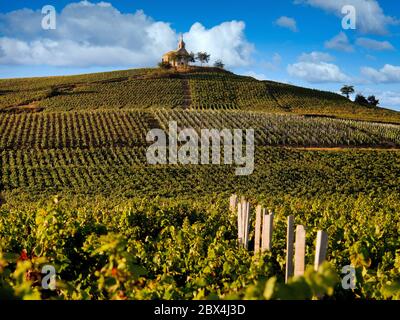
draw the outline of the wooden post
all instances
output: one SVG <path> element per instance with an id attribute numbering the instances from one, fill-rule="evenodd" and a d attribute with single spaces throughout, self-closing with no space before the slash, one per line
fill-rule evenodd
<path id="1" fill-rule="evenodd" d="M 315 255 L 314 270 L 318 271 L 320 265 L 325 261 L 326 257 L 328 242 L 328 236 L 326 232 L 324 231 L 318 231 L 317 236 L 316 251 Z"/>
<path id="2" fill-rule="evenodd" d="M 272 247 L 272 241 L 273 225 L 273 221 L 274 215 L 272 214 L 267 215 L 264 210 L 263 220 L 262 237 L 262 252 L 269 251 L 271 251 Z"/>
<path id="3" fill-rule="evenodd" d="M 249 236 L 250 224 L 250 203 L 248 202 L 244 202 L 244 207 L 243 228 L 244 234 L 243 232 L 244 244 L 244 248 L 247 249 L 248 249 Z"/>
<path id="4" fill-rule="evenodd" d="M 256 211 L 255 233 L 255 236 L 254 253 L 257 255 L 260 251 L 261 230 L 262 214 L 262 212 L 263 210 L 261 206 L 257 206 Z"/>
<path id="5" fill-rule="evenodd" d="M 239 246 L 241 246 L 243 242 L 242 235 L 242 225 L 243 227 L 242 218 L 242 211 L 243 205 L 242 207 L 242 202 L 240 202 L 237 207 L 237 211 L 238 233 L 238 242 Z"/>
<path id="6" fill-rule="evenodd" d="M 238 199 L 237 195 L 233 194 L 230 198 L 230 208 L 231 212 L 236 212 L 237 207 L 238 203 Z"/>
<path id="7" fill-rule="evenodd" d="M 306 238 L 306 234 L 305 227 L 302 225 L 297 225 L 296 230 L 295 251 L 294 277 L 295 276 L 300 276 L 304 275 L 305 269 L 305 260 Z"/>
<path id="8" fill-rule="evenodd" d="M 293 255 L 294 231 L 294 217 L 290 215 L 287 219 L 287 236 L 286 257 L 286 268 L 285 279 L 286 283 L 288 282 L 289 278 L 293 276 Z"/>

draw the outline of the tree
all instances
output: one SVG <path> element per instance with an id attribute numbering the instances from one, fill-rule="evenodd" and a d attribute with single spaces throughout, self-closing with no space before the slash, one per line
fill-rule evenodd
<path id="1" fill-rule="evenodd" d="M 171 68 L 172 67 L 170 63 L 165 61 L 163 61 L 158 64 L 158 65 L 161 69 L 165 69 L 166 70 Z"/>
<path id="2" fill-rule="evenodd" d="M 371 97 L 370 95 L 367 99 L 369 103 L 370 106 L 377 107 L 379 106 L 379 101 L 380 103 L 379 99 L 375 99 L 377 98 L 373 95 Z"/>
<path id="3" fill-rule="evenodd" d="M 354 87 L 354 86 L 345 85 L 341 88 L 340 92 L 344 95 L 349 99 L 350 95 L 354 93 L 355 92 Z"/>
<path id="4" fill-rule="evenodd" d="M 221 61 L 223 60 L 218 60 L 214 63 L 214 67 L 222 69 L 224 69 L 225 66 L 223 62 Z"/>
<path id="5" fill-rule="evenodd" d="M 200 61 L 201 65 L 202 67 L 203 65 L 203 63 L 208 63 L 210 59 L 210 55 L 205 52 L 198 52 L 197 55 L 197 60 Z"/>
<path id="6" fill-rule="evenodd" d="M 370 104 L 368 100 L 361 94 L 357 94 L 354 102 L 360 105 L 365 106 L 369 106 Z"/>
<path id="7" fill-rule="evenodd" d="M 192 51 L 189 55 L 189 57 L 188 62 L 191 63 L 195 63 L 196 61 L 196 57 L 194 53 Z"/>

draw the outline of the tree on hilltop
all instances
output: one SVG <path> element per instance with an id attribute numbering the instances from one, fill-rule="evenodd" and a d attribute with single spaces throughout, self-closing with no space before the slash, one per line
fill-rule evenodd
<path id="1" fill-rule="evenodd" d="M 222 69 L 224 69 L 225 66 L 223 62 L 221 61 L 223 60 L 218 60 L 214 63 L 214 67 Z"/>
<path id="2" fill-rule="evenodd" d="M 366 97 L 361 94 L 357 94 L 355 98 L 355 101 L 354 102 L 360 105 L 364 106 L 368 106 L 370 105 L 369 102 Z"/>
<path id="3" fill-rule="evenodd" d="M 354 87 L 355 86 L 345 85 L 341 88 L 340 92 L 348 98 L 346 99 L 349 99 L 351 94 L 353 94 L 355 92 Z"/>
<path id="4" fill-rule="evenodd" d="M 380 102 L 379 99 L 375 99 L 377 98 L 373 95 L 372 95 L 367 98 L 367 99 L 370 105 L 374 107 L 378 107 Z"/>
<path id="5" fill-rule="evenodd" d="M 209 54 L 206 52 L 198 52 L 197 55 L 197 60 L 200 61 L 201 65 L 202 67 L 204 63 L 208 63 L 210 59 L 210 54 Z"/>
<path id="6" fill-rule="evenodd" d="M 189 55 L 189 61 L 187 62 L 191 63 L 195 63 L 196 61 L 196 56 L 192 51 Z"/>

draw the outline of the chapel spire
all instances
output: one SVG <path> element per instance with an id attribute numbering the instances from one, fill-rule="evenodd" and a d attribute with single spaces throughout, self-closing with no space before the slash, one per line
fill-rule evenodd
<path id="1" fill-rule="evenodd" d="M 178 49 L 184 49 L 185 47 L 185 43 L 183 39 L 183 35 L 181 34 L 180 34 L 180 38 L 178 46 Z"/>

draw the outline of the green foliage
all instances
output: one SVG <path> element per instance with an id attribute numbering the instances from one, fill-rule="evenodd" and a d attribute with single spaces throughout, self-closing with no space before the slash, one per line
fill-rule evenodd
<path id="1" fill-rule="evenodd" d="M 276 217 L 272 251 L 258 257 L 251 252 L 237 247 L 236 216 L 227 211 L 227 199 L 206 197 L 199 201 L 155 199 L 127 200 L 123 203 L 105 198 L 87 202 L 83 199 L 73 203 L 71 198 L 58 200 L 49 205 L 34 203 L 17 208 L 10 203 L 4 205 L 0 217 L 0 238 L 3 248 L 0 263 L 1 296 L 10 298 L 115 299 L 289 299 L 343 298 L 386 299 L 398 298 L 398 284 L 400 277 L 400 261 L 398 231 L 400 223 L 398 199 L 392 196 L 384 200 L 372 200 L 366 196 L 356 199 L 331 197 L 322 199 L 286 197 L 261 197 L 256 201 L 274 210 Z M 329 236 L 328 263 L 321 266 L 318 272 L 309 267 L 304 276 L 291 279 L 288 284 L 284 284 L 286 218 L 287 214 L 293 214 L 297 223 L 308 225 L 306 261 L 309 265 L 313 264 L 316 231 L 322 228 L 328 231 Z M 55 292 L 44 290 L 34 280 L 28 280 L 27 275 L 38 271 L 44 263 L 54 265 L 57 272 L 57 288 Z M 346 291 L 341 288 L 339 278 L 342 267 L 351 264 L 357 269 L 357 286 L 355 290 Z M 16 262 L 20 252 L 24 260 Z"/>
<path id="2" fill-rule="evenodd" d="M 158 66 L 159 68 L 168 70 L 169 69 L 173 68 L 172 67 L 170 63 L 165 61 L 163 61 L 159 63 Z"/>
<path id="3" fill-rule="evenodd" d="M 239 192 L 244 192 L 250 194 L 290 195 L 302 197 L 322 197 L 339 193 L 345 196 L 356 197 L 361 194 L 379 198 L 400 191 L 398 151 L 376 151 L 364 150 L 324 151 L 294 150 L 282 148 L 271 148 L 257 147 L 255 154 L 255 172 L 250 176 L 239 177 L 235 175 L 235 167 L 231 165 L 194 165 L 190 166 L 164 165 L 151 166 L 146 164 L 145 147 L 139 148 L 99 148 L 91 149 L 31 150 L 3 151 L 1 155 L 1 183 L 6 201 L 20 193 L 29 193 L 33 195 L 50 195 L 60 192 L 68 194 L 113 195 L 117 198 L 123 196 L 162 196 L 169 197 L 217 194 Z"/>
<path id="4" fill-rule="evenodd" d="M 268 300 L 274 299 L 291 300 L 306 300 L 319 298 L 325 295 L 332 296 L 336 285 L 339 281 L 338 275 L 326 261 L 316 273 L 312 267 L 308 267 L 303 277 L 296 277 L 289 279 L 288 284 L 279 283 L 276 277 L 271 278 L 266 282 L 263 294 L 263 297 Z"/>
<path id="5" fill-rule="evenodd" d="M 203 65 L 204 63 L 208 63 L 210 59 L 210 54 L 209 54 L 206 52 L 198 52 L 196 56 L 196 59 Z"/>
<path id="6" fill-rule="evenodd" d="M 67 299 L 204 299 L 211 296 L 223 298 L 227 295 L 243 290 L 250 283 L 262 276 L 270 276 L 280 270 L 279 265 L 271 258 L 263 263 L 255 263 L 249 253 L 237 247 L 235 232 L 235 219 L 218 205 L 211 208 L 206 212 L 199 208 L 191 207 L 184 203 L 176 204 L 161 204 L 156 201 L 150 202 L 135 202 L 118 213 L 111 215 L 106 211 L 96 212 L 83 209 L 69 210 L 57 204 L 36 211 L 36 219 L 26 225 L 31 229 L 24 238 L 9 233 L 8 227 L 2 223 L 0 234 L 2 241 L 9 251 L 19 252 L 21 247 L 26 247 L 29 256 L 39 254 L 47 259 L 48 263 L 56 265 L 57 275 L 64 283 L 62 287 L 57 289 L 57 297 Z M 33 288 L 31 282 L 23 280 L 27 270 L 32 267 L 30 260 L 24 262 L 23 266 L 17 266 L 16 278 L 13 282 L 7 260 L 2 259 L 1 278 L 9 284 L 8 290 L 14 292 L 14 296 L 37 298 L 37 293 L 46 294 L 38 287 Z M 17 221 L 33 213 L 15 215 L 14 211 L 2 215 Z"/>
<path id="7" fill-rule="evenodd" d="M 223 69 L 225 66 L 223 62 L 221 61 L 223 60 L 218 60 L 214 63 L 214 67 Z"/>
<path id="8" fill-rule="evenodd" d="M 399 299 L 400 259 L 398 231 L 400 227 L 400 162 L 397 150 L 297 150 L 302 147 L 399 147 L 400 138 L 398 125 L 314 117 L 320 115 L 348 118 L 399 122 L 398 114 L 392 111 L 361 107 L 336 94 L 236 76 L 224 71 L 203 68 L 202 72 L 192 69 L 184 75 L 170 71 L 145 69 L 77 76 L 30 79 L 0 80 L 0 297 L 18 299 L 301 299 L 329 298 Z M 168 129 L 169 120 L 177 121 L 179 127 L 208 128 L 254 128 L 256 141 L 255 170 L 251 176 L 235 177 L 233 166 L 189 166 L 171 165 L 149 166 L 146 161 L 146 133 L 153 128 Z M 261 204 L 277 213 L 272 250 L 259 258 L 237 247 L 236 217 L 227 211 L 227 199 L 232 192 L 251 197 L 252 205 Z M 329 265 L 325 265 L 317 272 L 309 269 L 304 276 L 284 284 L 285 218 L 292 213 L 297 222 L 307 226 L 307 263 L 312 264 L 316 230 L 323 229 L 329 233 Z M 49 263 L 57 269 L 57 291 L 49 292 L 40 288 L 41 267 Z M 357 270 L 357 285 L 354 290 L 343 291 L 337 277 L 343 266 L 352 264 Z M 196 110 L 178 110 L 184 103 L 183 79 L 189 79 L 192 104 Z M 18 113 L 28 103 L 45 109 L 42 113 Z M 46 200 L 58 195 L 50 205 Z"/>
<path id="9" fill-rule="evenodd" d="M 371 97 L 370 95 L 367 99 L 369 103 L 370 106 L 374 107 L 378 107 L 380 102 L 379 101 L 373 94 Z"/>
<path id="10" fill-rule="evenodd" d="M 355 103 L 356 103 L 362 106 L 369 106 L 369 102 L 366 97 L 361 94 L 357 94 L 355 98 Z"/>

